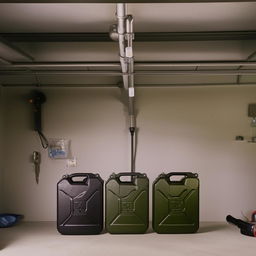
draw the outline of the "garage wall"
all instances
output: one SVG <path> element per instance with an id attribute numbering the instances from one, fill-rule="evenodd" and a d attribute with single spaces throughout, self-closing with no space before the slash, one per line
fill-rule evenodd
<path id="1" fill-rule="evenodd" d="M 201 183 L 200 199 L 201 221 L 224 221 L 227 214 L 231 213 L 237 216 L 241 216 L 241 212 L 247 214 L 255 210 L 256 144 L 244 142 L 236 142 L 234 139 L 236 135 L 250 136 L 250 120 L 247 116 L 247 105 L 252 102 L 256 102 L 256 86 L 235 86 L 223 87 L 154 88 L 137 88 L 138 126 L 138 151 L 136 164 L 137 170 L 148 174 L 151 183 L 161 172 L 178 171 L 187 171 L 198 172 Z M 36 134 L 32 130 L 31 106 L 27 102 L 28 89 L 5 88 L 5 98 L 4 114 L 6 119 L 4 132 L 5 142 L 4 147 L 5 151 L 4 192 L 5 197 L 4 210 L 8 212 L 23 213 L 27 221 L 50 220 L 56 220 L 56 184 L 63 174 L 82 171 L 97 172 L 106 180 L 113 171 L 118 172 L 129 171 L 129 136 L 127 132 L 127 122 L 125 109 L 122 103 L 120 90 L 115 88 L 80 88 L 42 89 L 47 95 L 47 102 L 44 106 L 43 113 L 44 132 L 50 138 L 66 138 L 71 139 L 72 154 L 77 158 L 77 167 L 67 168 L 65 160 L 52 160 L 48 158 L 47 152 L 40 147 L 39 140 Z M 35 183 L 34 167 L 30 160 L 31 155 L 34 150 L 42 151 L 42 160 L 39 186 Z"/>

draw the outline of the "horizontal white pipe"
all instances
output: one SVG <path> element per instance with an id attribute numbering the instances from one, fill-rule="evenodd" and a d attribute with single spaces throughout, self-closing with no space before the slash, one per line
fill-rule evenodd
<path id="1" fill-rule="evenodd" d="M 157 67 L 193 67 L 197 66 L 200 67 L 207 66 L 212 67 L 221 66 L 225 67 L 236 66 L 256 66 L 256 61 L 230 61 L 208 62 L 202 61 L 204 62 L 135 62 L 134 65 L 135 68 L 144 68 L 148 67 L 152 68 Z M 0 67 L 27 68 L 42 68 L 67 67 L 120 67 L 120 62 L 97 62 L 99 63 L 93 62 L 77 62 L 79 63 L 73 62 L 45 62 L 23 63 L 25 62 L 20 63 L 16 63 L 12 64 L 7 62 L 5 63 L 0 63 Z"/>
<path id="2" fill-rule="evenodd" d="M 30 89 L 30 88 L 34 89 L 35 87 L 48 88 L 54 88 L 52 89 L 61 88 L 118 88 L 120 87 L 115 84 L 94 84 L 96 85 L 90 84 L 42 84 L 41 83 L 39 87 L 38 84 L 29 85 L 25 84 L 2 84 L 2 87 L 9 88 L 15 88 Z M 200 84 L 162 84 L 158 85 L 154 84 L 136 84 L 136 87 L 143 88 L 158 88 L 177 87 L 196 87 L 217 86 L 256 86 L 256 83 L 242 83 L 238 84 L 234 83 L 207 83 L 203 84 L 198 83 Z"/>
<path id="3" fill-rule="evenodd" d="M 256 69 L 254 70 L 227 70 L 223 69 L 225 70 L 198 70 L 192 71 L 188 70 L 178 71 L 137 71 L 133 74 L 136 75 L 156 75 L 160 76 L 169 75 L 256 75 Z"/>
<path id="4" fill-rule="evenodd" d="M 153 75 L 151 76 L 180 75 L 256 75 L 256 69 L 254 70 L 245 70 L 241 69 L 243 70 L 203 70 L 191 71 L 187 70 L 177 71 L 137 71 L 133 73 L 124 73 L 117 71 L 42 71 L 44 70 L 36 71 L 31 71 L 23 70 L 25 71 L 4 70 L 0 70 L 0 75 L 29 75 L 33 74 L 42 75 L 64 75 L 62 76 L 69 75 L 84 75 L 107 76 L 133 76 L 131 75 L 140 76 L 146 76 Z"/>

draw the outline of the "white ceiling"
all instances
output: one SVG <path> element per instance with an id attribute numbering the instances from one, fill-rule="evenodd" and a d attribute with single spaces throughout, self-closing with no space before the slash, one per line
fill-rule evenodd
<path id="1" fill-rule="evenodd" d="M 168 31 L 173 32 L 208 31 L 247 30 L 256 30 L 256 3 L 251 3 L 246 2 L 242 3 L 205 3 L 161 4 L 128 4 L 128 11 L 134 16 L 135 22 L 135 32 L 164 32 Z M 109 26 L 115 22 L 115 4 L 0 4 L 0 32 L 91 32 L 108 32 Z"/>
<path id="2" fill-rule="evenodd" d="M 135 37 L 137 32 L 185 32 L 208 31 L 239 31 L 256 30 L 256 3 L 224 3 L 160 4 L 128 4 L 128 10 L 134 17 Z M 111 24 L 115 23 L 115 4 L 0 4 L 0 33 L 45 32 L 108 32 Z M 250 40 L 246 41 L 166 42 L 134 42 L 135 61 L 196 61 L 246 60 L 249 55 L 256 50 L 256 41 Z M 35 61 L 118 61 L 118 44 L 114 42 L 96 43 L 98 42 L 62 43 L 15 43 L 18 47 L 35 58 Z M 19 76 L 0 76 L 0 84 L 30 84 L 37 83 L 39 78 L 41 84 L 116 84 L 121 81 L 121 77 L 69 76 L 50 76 L 40 75 L 36 77 L 30 74 Z M 166 76 L 162 77 L 156 76 L 136 77 L 135 84 L 150 84 L 225 83 L 236 83 L 237 76 L 184 76 Z M 10 51 L 6 51 L 4 45 L 0 45 L 0 56 L 11 61 L 26 61 L 25 57 L 12 55 Z M 241 82 L 256 82 L 256 76 L 241 76 Z"/>

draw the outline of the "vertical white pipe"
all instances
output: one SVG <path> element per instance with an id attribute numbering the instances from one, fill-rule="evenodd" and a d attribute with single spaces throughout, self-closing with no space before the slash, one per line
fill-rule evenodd
<path id="1" fill-rule="evenodd" d="M 118 27 L 117 27 L 119 35 L 120 34 L 125 34 L 125 25 L 126 21 L 125 21 L 127 14 L 127 5 L 123 3 L 119 4 L 117 4 L 116 13 L 116 14 L 118 21 Z"/>
<path id="2" fill-rule="evenodd" d="M 119 50 L 120 60 L 123 76 L 123 80 L 124 88 L 128 90 L 128 106 L 130 122 L 130 126 L 129 128 L 131 135 L 131 171 L 134 172 L 135 170 L 135 144 L 134 137 L 136 129 L 135 115 L 134 106 L 134 64 L 132 43 L 133 41 L 133 18 L 131 15 L 127 15 L 127 8 L 126 4 L 117 4 L 117 10 L 116 14 L 118 23 L 117 28 L 119 43 Z"/>
<path id="3" fill-rule="evenodd" d="M 126 37 L 127 43 L 126 52 L 127 66 L 128 80 L 129 100 L 129 107 L 130 123 L 130 127 L 131 127 L 135 128 L 136 126 L 135 118 L 134 101 L 134 67 L 133 48 L 133 35 L 134 37 L 133 30 L 133 17 L 130 15 L 128 15 L 126 21 Z"/>
<path id="4" fill-rule="evenodd" d="M 127 15 L 126 22 L 126 35 L 127 45 L 125 50 L 126 54 L 127 64 L 127 72 L 129 77 L 128 86 L 130 90 L 130 88 L 132 89 L 132 93 L 129 93 L 129 97 L 134 97 L 134 91 L 133 93 L 134 87 L 134 68 L 133 49 L 133 18 L 131 15 Z"/>
<path id="5" fill-rule="evenodd" d="M 127 5 L 125 4 L 119 4 L 121 3 L 117 4 L 116 12 L 117 20 L 118 22 L 117 27 L 119 46 L 120 63 L 121 63 L 122 72 L 125 73 L 127 72 L 127 65 L 125 62 L 125 50 L 126 46 L 125 37 L 126 19 L 127 13 Z M 123 85 L 126 87 L 128 87 L 127 83 Z"/>

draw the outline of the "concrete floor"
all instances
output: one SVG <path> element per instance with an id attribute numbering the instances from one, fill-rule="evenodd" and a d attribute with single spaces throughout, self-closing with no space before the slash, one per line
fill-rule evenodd
<path id="1" fill-rule="evenodd" d="M 192 256 L 221 255 L 226 256 L 230 255 L 235 256 L 255 256 L 256 250 L 256 242 L 255 238 L 241 235 L 236 228 L 225 223 L 202 223 L 198 233 L 194 234 L 184 234 L 176 235 L 172 234 L 166 235 L 160 235 L 150 231 L 146 234 L 140 235 L 111 235 L 107 233 L 94 236 L 64 236 L 59 234 L 56 229 L 54 222 L 41 222 L 37 223 L 22 223 L 14 227 L 6 229 L 0 229 L 0 255 L 7 256 L 28 256 L 32 255 L 41 256 L 77 256 L 81 255 L 104 256 L 129 256 L 133 255 L 162 256 L 168 255 L 179 256 Z"/>

